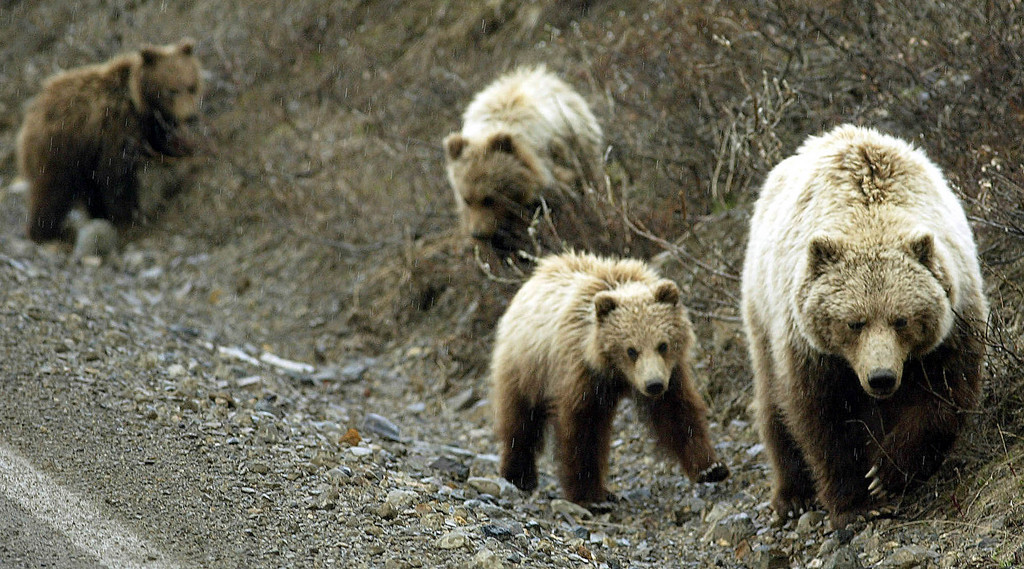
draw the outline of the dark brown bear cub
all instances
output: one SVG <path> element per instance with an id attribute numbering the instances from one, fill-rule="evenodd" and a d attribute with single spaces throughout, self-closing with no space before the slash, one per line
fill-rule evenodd
<path id="1" fill-rule="evenodd" d="M 29 183 L 28 235 L 37 242 L 62 237 L 66 214 L 77 204 L 82 203 L 92 218 L 106 219 L 122 225 L 132 220 L 138 208 L 136 169 L 143 158 L 160 155 L 174 157 L 190 155 L 194 149 L 184 125 L 197 117 L 203 87 L 199 65 L 193 54 L 193 41 L 184 40 L 177 44 L 160 47 L 144 47 L 140 51 L 119 56 L 104 63 L 70 70 L 48 79 L 38 97 L 30 104 L 17 140 L 19 174 Z"/>
<path id="2" fill-rule="evenodd" d="M 491 370 L 497 434 L 502 444 L 501 475 L 527 492 L 537 486 L 536 454 L 542 449 L 545 424 L 554 423 L 561 484 L 567 498 L 578 503 L 600 502 L 608 498 L 605 482 L 614 412 L 621 398 L 631 394 L 659 444 L 677 459 L 691 480 L 712 483 L 727 478 L 729 471 L 718 459 L 709 439 L 705 404 L 693 385 L 689 355 L 694 343 L 692 328 L 675 283 L 661 278 L 641 261 L 606 259 L 587 254 L 571 253 L 544 258 L 513 300 L 498 325 Z"/>

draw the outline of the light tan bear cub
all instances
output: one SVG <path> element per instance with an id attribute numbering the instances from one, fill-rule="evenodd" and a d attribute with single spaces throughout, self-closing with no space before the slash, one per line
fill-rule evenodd
<path id="1" fill-rule="evenodd" d="M 187 39 L 173 45 L 144 47 L 139 51 L 118 56 L 104 63 L 77 68 L 56 75 L 45 81 L 42 92 L 30 103 L 17 139 L 19 175 L 29 184 L 28 234 L 35 242 L 58 238 L 64 233 L 66 215 L 76 205 L 83 204 L 91 218 L 109 220 L 121 226 L 132 220 L 138 209 L 137 168 L 143 159 L 156 155 L 178 157 L 192 154 L 195 150 L 193 136 L 183 125 L 197 118 L 203 87 L 199 64 L 193 54 L 194 42 Z"/>
<path id="2" fill-rule="evenodd" d="M 716 482 L 728 477 L 729 470 L 719 462 L 708 436 L 707 409 L 692 380 L 690 355 L 695 338 L 676 283 L 660 277 L 642 261 L 601 258 L 588 254 L 567 253 L 542 259 L 531 278 L 522 286 L 498 324 L 491 370 L 497 435 L 502 445 L 501 475 L 527 492 L 537 486 L 536 454 L 542 450 L 546 424 L 554 424 L 556 454 L 562 488 L 569 499 L 578 503 L 599 502 L 609 497 L 605 485 L 613 417 L 619 400 L 626 395 L 633 396 L 660 447 L 668 451 L 693 481 Z"/>
<path id="3" fill-rule="evenodd" d="M 772 505 L 780 516 L 788 516 L 819 501 L 829 511 L 833 527 L 843 527 L 859 513 L 875 507 L 888 494 L 898 495 L 935 473 L 963 427 L 965 412 L 975 406 L 979 389 L 987 312 L 975 244 L 963 208 L 937 168 L 922 152 L 903 141 L 868 128 L 845 125 L 821 136 L 809 138 L 797 152 L 772 170 L 755 205 L 742 280 L 742 310 L 754 373 L 759 429 L 774 470 Z"/>
<path id="4" fill-rule="evenodd" d="M 585 185 L 596 187 L 603 181 L 602 157 L 603 135 L 596 119 L 586 102 L 573 88 L 542 66 L 518 69 L 502 76 L 475 96 L 463 115 L 462 132 L 449 134 L 444 140 L 447 171 L 463 226 L 468 234 L 499 249 L 511 249 L 516 246 L 542 197 L 555 207 L 566 198 L 566 193 Z"/>

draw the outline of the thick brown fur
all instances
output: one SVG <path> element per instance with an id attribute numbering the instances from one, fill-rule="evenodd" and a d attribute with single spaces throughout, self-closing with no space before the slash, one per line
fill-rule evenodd
<path id="1" fill-rule="evenodd" d="M 964 412 L 973 408 L 979 391 L 987 311 L 974 241 L 964 211 L 939 170 L 924 154 L 898 139 L 865 128 L 842 126 L 822 136 L 809 138 L 796 155 L 782 162 L 770 173 L 755 208 L 743 277 L 743 314 L 754 371 L 759 428 L 774 469 L 772 506 L 783 518 L 813 505 L 815 498 L 829 511 L 833 527 L 843 527 L 858 515 L 931 476 L 938 469 L 964 425 Z"/>
<path id="2" fill-rule="evenodd" d="M 447 172 L 463 227 L 467 234 L 504 252 L 525 246 L 526 230 L 541 199 L 554 211 L 568 205 L 585 189 L 603 186 L 602 131 L 588 105 L 567 83 L 540 66 L 518 69 L 502 76 L 476 95 L 464 114 L 462 131 L 448 135 L 444 140 Z"/>
<path id="3" fill-rule="evenodd" d="M 600 502 L 609 496 L 605 487 L 612 422 L 619 400 L 631 394 L 658 443 L 675 458 L 692 481 L 715 482 L 728 477 L 728 469 L 719 462 L 708 435 L 705 403 L 693 384 L 690 354 L 694 344 L 693 330 L 675 282 L 661 278 L 642 261 L 606 259 L 587 254 L 569 253 L 543 258 L 533 274 L 516 295 L 498 325 L 491 370 L 497 435 L 502 445 L 501 474 L 524 491 L 537 487 L 536 455 L 542 449 L 546 424 L 553 423 L 560 481 L 567 498 L 578 503 Z"/>
<path id="4" fill-rule="evenodd" d="M 140 51 L 118 56 L 104 63 L 77 68 L 55 75 L 46 81 L 40 94 L 30 103 L 17 139 L 19 174 L 30 184 L 27 233 L 36 242 L 62 237 L 67 212 L 81 202 L 92 218 L 103 218 L 122 225 L 132 220 L 138 209 L 136 170 L 141 159 L 155 155 L 177 157 L 192 154 L 193 148 L 182 126 L 197 117 L 203 87 L 199 65 L 193 54 L 193 41 L 186 39 L 175 45 L 143 47 Z"/>

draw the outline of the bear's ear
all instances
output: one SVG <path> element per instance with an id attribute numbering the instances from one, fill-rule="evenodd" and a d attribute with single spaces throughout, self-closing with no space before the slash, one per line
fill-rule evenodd
<path id="1" fill-rule="evenodd" d="M 183 38 L 178 44 L 177 48 L 180 54 L 187 56 L 191 56 L 194 50 L 195 42 L 192 38 Z"/>
<path id="2" fill-rule="evenodd" d="M 614 296 L 610 293 L 606 291 L 598 292 L 594 297 L 595 314 L 598 322 L 602 322 L 608 315 L 612 311 L 617 307 L 617 302 Z"/>
<path id="3" fill-rule="evenodd" d="M 913 238 L 906 245 L 906 251 L 909 256 L 927 269 L 939 282 L 945 291 L 948 297 L 952 298 L 952 290 L 953 284 L 948 274 L 944 269 L 941 262 L 936 258 L 935 243 L 932 234 L 924 234 Z"/>
<path id="4" fill-rule="evenodd" d="M 931 234 L 924 234 L 914 238 L 907 244 L 907 251 L 911 257 L 930 270 L 933 270 L 934 266 L 935 247 L 933 238 Z"/>
<path id="5" fill-rule="evenodd" d="M 668 304 L 674 306 L 678 305 L 680 300 L 680 292 L 678 287 L 673 281 L 667 280 L 662 280 L 656 287 L 654 293 L 654 297 L 657 302 Z"/>
<path id="6" fill-rule="evenodd" d="M 514 155 L 517 154 L 517 147 L 512 135 L 505 133 L 498 133 L 492 137 L 489 143 L 490 150 L 497 152 L 501 152 Z"/>
<path id="7" fill-rule="evenodd" d="M 159 48 L 154 46 L 146 46 L 140 49 L 140 54 L 142 58 L 143 65 L 150 66 L 156 63 L 161 58 L 163 54 Z"/>
<path id="8" fill-rule="evenodd" d="M 443 143 L 445 147 L 447 156 L 450 161 L 456 160 L 460 157 L 468 142 L 460 133 L 451 133 L 445 138 Z"/>
<path id="9" fill-rule="evenodd" d="M 841 248 L 839 244 L 831 238 L 823 236 L 817 236 L 812 239 L 809 248 L 808 267 L 811 277 L 815 278 L 823 274 L 828 267 L 838 261 L 841 256 Z"/>

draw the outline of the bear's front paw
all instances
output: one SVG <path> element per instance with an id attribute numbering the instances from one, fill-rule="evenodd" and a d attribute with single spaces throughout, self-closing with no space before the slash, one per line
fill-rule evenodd
<path id="1" fill-rule="evenodd" d="M 722 462 L 717 462 L 698 473 L 696 481 L 702 483 L 710 483 L 719 482 L 728 478 L 730 471 Z"/>

